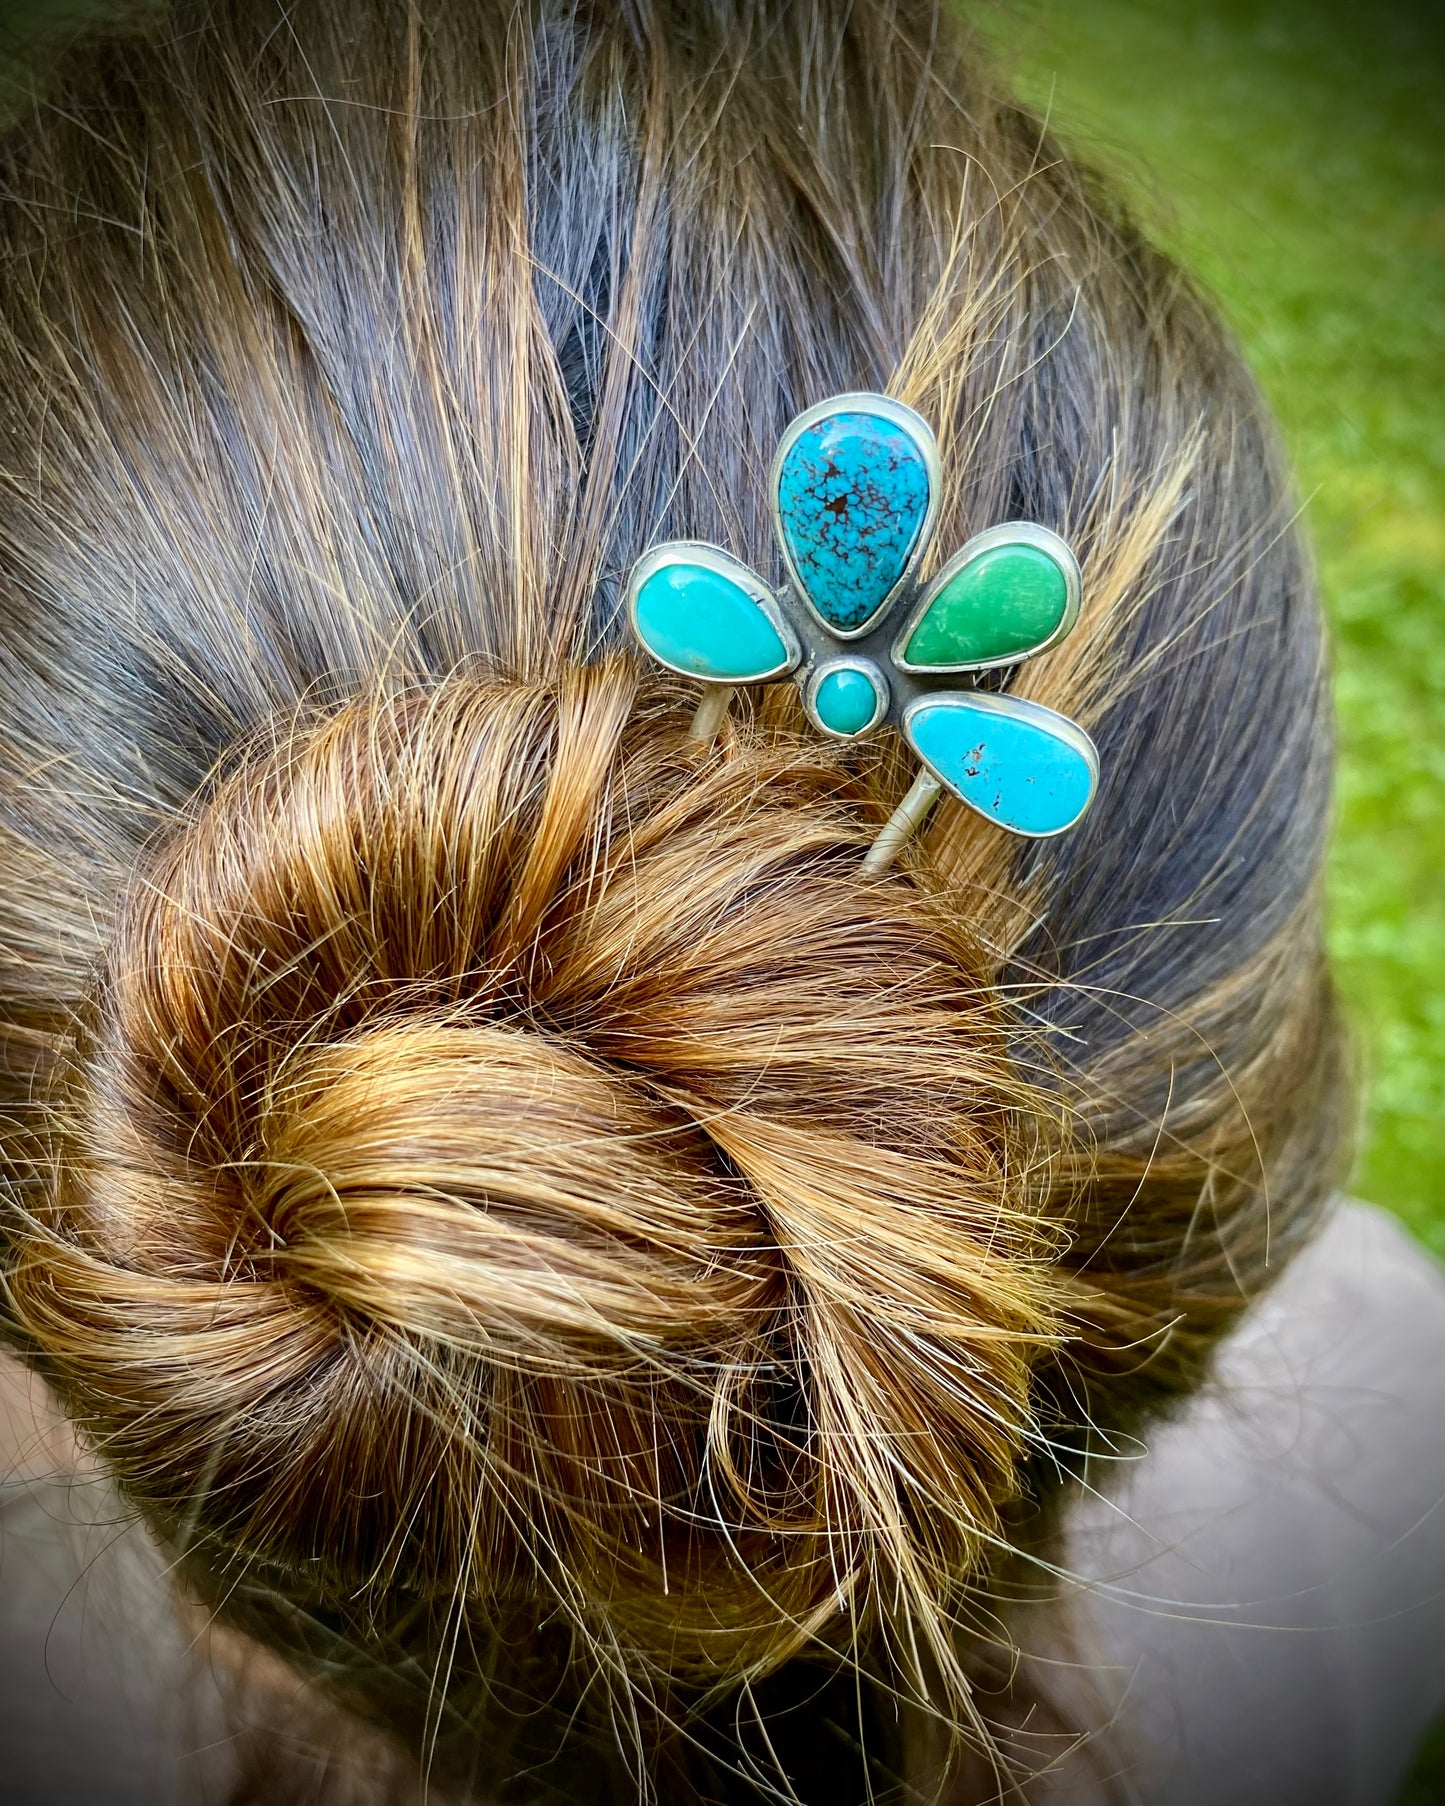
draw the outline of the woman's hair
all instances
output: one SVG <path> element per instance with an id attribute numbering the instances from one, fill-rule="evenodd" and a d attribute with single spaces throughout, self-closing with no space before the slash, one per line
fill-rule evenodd
<path id="1" fill-rule="evenodd" d="M 465 1717 L 472 1782 L 495 1786 L 566 1718 L 650 1756 L 672 1725 L 812 1652 L 970 1723 L 1010 1551 L 1038 1545 L 1061 1481 L 1135 1414 L 1198 1380 L 1210 1346 L 1309 1230 L 1334 1180 L 1346 1107 L 1318 911 L 1331 760 L 1319 612 L 1268 433 L 1238 356 L 1188 285 L 1023 111 L 991 90 L 975 43 L 930 0 L 176 0 L 162 20 L 77 44 L 4 145 L 0 226 L 0 1000 L 10 1330 L 208 1601 L 426 1743 Z M 632 561 L 664 537 L 711 539 L 776 578 L 766 474 L 781 429 L 806 404 L 855 388 L 880 388 L 923 413 L 942 446 L 941 553 L 997 521 L 1032 519 L 1068 537 L 1085 573 L 1079 631 L 1009 685 L 1078 719 L 1099 742 L 1103 779 L 1094 811 L 1061 841 L 1021 843 L 951 804 L 887 879 L 862 876 L 861 853 L 910 780 L 898 746 L 819 743 L 786 685 L 739 706 L 711 751 L 685 738 L 694 691 L 643 669 L 618 610 Z"/>

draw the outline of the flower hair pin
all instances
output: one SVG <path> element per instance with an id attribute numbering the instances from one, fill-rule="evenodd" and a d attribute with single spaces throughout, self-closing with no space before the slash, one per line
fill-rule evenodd
<path id="1" fill-rule="evenodd" d="M 1016 835 L 1053 836 L 1074 826 L 1094 800 L 1098 755 L 1088 735 L 1068 718 L 1030 701 L 976 688 L 978 677 L 1049 651 L 1071 631 L 1080 610 L 1080 572 L 1071 550 L 1055 533 L 1030 522 L 1009 522 L 974 535 L 920 591 L 915 578 L 936 524 L 940 493 L 938 444 L 926 422 L 911 409 L 878 394 L 849 392 L 808 409 L 790 422 L 776 451 L 770 482 L 773 519 L 789 580 L 776 592 L 745 564 L 711 544 L 678 540 L 653 547 L 633 567 L 625 595 L 630 624 L 643 647 L 663 666 L 707 685 L 692 727 L 694 738 L 713 740 L 736 688 L 793 677 L 812 725 L 829 738 L 856 741 L 889 724 L 901 733 L 923 768 L 864 860 L 866 871 L 885 871 L 943 790 Z"/>

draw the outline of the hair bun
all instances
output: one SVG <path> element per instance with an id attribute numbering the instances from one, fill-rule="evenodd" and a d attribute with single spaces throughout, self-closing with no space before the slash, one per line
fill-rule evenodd
<path id="1" fill-rule="evenodd" d="M 402 1336 L 486 1349 L 500 1364 L 585 1376 L 615 1360 L 632 1366 L 631 1341 L 659 1350 L 696 1341 L 760 1304 L 766 1273 L 748 1253 L 736 1203 L 687 1146 L 686 1126 L 616 1074 L 544 1033 L 445 1019 L 386 1026 L 306 1055 L 280 1076 L 262 1112 L 250 1205 L 272 1239 L 273 1268 L 338 1308 Z M 736 1257 L 699 1262 L 696 1243 L 703 1221 L 710 1222 L 714 1252 Z"/>
<path id="2" fill-rule="evenodd" d="M 836 1622 L 907 1617 L 946 1662 L 950 1602 L 976 1562 L 1030 1439 L 1029 1369 L 1056 1329 L 1052 1250 L 1033 1207 L 1040 1170 L 1030 1096 L 1009 1064 L 984 962 L 916 887 L 860 875 L 861 824 L 834 755 L 732 737 L 702 761 L 684 743 L 676 699 L 607 664 L 548 687 L 452 680 L 427 694 L 363 699 L 258 751 L 198 804 L 126 895 L 88 1026 L 56 1095 L 53 1198 L 20 1251 L 15 1299 L 75 1411 L 146 1508 L 202 1549 L 214 1571 L 308 1574 L 318 1602 L 381 1625 L 408 1600 L 465 1598 L 480 1624 L 526 1626 L 557 1615 L 630 1669 L 702 1683 L 762 1671 Z"/>

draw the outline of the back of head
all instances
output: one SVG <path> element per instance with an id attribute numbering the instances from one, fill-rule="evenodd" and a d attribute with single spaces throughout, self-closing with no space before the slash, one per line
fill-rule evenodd
<path id="1" fill-rule="evenodd" d="M 605 1726 L 622 1703 L 652 1729 L 810 1652 L 849 1658 L 965 1722 L 999 1562 L 1100 1430 L 1195 1380 L 1214 1340 L 1308 1230 L 1337 1161 L 1339 1062 L 1317 920 L 1329 755 L 1319 614 L 1257 402 L 1232 349 L 1177 274 L 981 76 L 973 44 L 924 1 L 493 6 L 216 0 L 76 49 L 8 144 L 0 222 L 0 972 L 12 1326 L 128 1491 L 209 1596 L 298 1658 L 352 1652 L 354 1685 L 427 1738 L 437 1675 L 495 1731 L 545 1703 Z M 860 854 L 909 781 L 899 748 L 819 745 L 789 694 L 741 707 L 709 753 L 687 742 L 688 686 L 642 672 L 618 614 L 628 568 L 657 539 L 711 539 L 769 573 L 767 458 L 789 418 L 824 395 L 872 385 L 918 409 L 942 446 L 941 546 L 1016 517 L 1065 534 L 1085 574 L 1079 631 L 1010 687 L 1083 723 L 1105 772 L 1095 810 L 1063 841 L 1020 844 L 951 804 L 889 878 L 865 878 Z M 496 1782 L 516 1759 L 468 1744 L 470 1771 Z"/>

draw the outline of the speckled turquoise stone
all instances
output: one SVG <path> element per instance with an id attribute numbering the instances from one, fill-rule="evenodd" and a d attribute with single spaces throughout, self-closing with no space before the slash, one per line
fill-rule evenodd
<path id="1" fill-rule="evenodd" d="M 924 525 L 929 503 L 928 471 L 921 452 L 911 436 L 887 417 L 858 410 L 837 413 L 805 429 L 788 449 L 779 472 L 777 502 L 780 528 L 799 582 L 811 606 L 827 627 L 854 634 L 872 621 L 904 572 Z"/>
<path id="2" fill-rule="evenodd" d="M 1001 709 L 953 695 L 930 701 L 910 713 L 906 733 L 919 756 L 952 793 L 988 818 L 1016 832 L 1036 836 L 1056 834 L 1074 825 L 1090 804 L 1095 786 L 1095 767 L 1074 739 L 1077 729 L 1044 711 L 1002 701 Z"/>
<path id="3" fill-rule="evenodd" d="M 755 598 L 739 583 L 706 565 L 680 562 L 663 565 L 644 581 L 634 603 L 637 635 L 650 652 L 669 668 L 712 682 L 747 682 L 783 673 L 792 663 L 789 648 Z"/>
<path id="4" fill-rule="evenodd" d="M 1029 543 L 997 545 L 968 561 L 938 592 L 910 635 L 902 655 L 907 666 L 950 667 L 991 663 L 1023 656 L 1049 639 L 1064 619 L 1068 603 L 1068 585 L 1063 569 L 1048 553 Z"/>
<path id="5" fill-rule="evenodd" d="M 827 671 L 817 684 L 813 694 L 813 707 L 819 721 L 832 733 L 847 736 L 859 734 L 871 725 L 883 699 L 878 684 L 866 672 L 843 666 Z"/>

